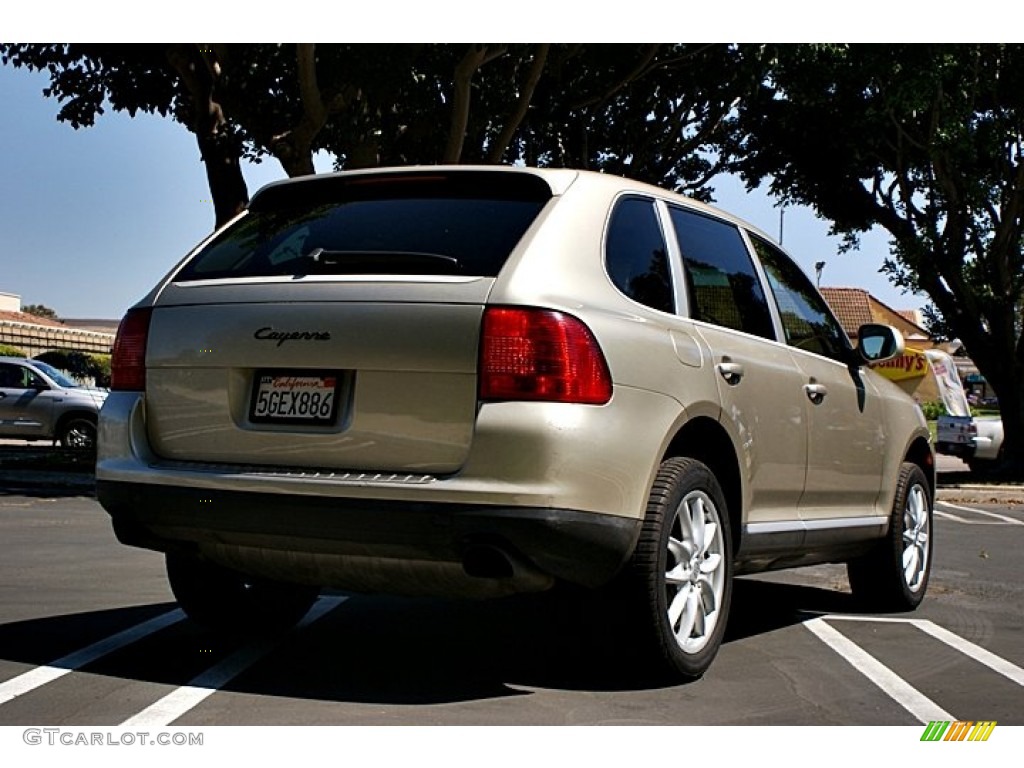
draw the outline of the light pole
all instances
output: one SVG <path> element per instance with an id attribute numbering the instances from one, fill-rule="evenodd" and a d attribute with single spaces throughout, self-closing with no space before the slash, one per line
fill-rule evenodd
<path id="1" fill-rule="evenodd" d="M 822 273 L 826 265 L 826 261 L 820 261 L 815 263 L 816 280 L 817 286 L 820 290 L 820 286 Z"/>

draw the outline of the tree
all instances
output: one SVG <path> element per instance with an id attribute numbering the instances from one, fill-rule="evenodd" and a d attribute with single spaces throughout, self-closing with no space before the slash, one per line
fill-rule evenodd
<path id="1" fill-rule="evenodd" d="M 241 143 L 232 125 L 227 121 L 218 99 L 218 88 L 222 73 L 208 46 L 195 45 L 31 44 L 2 44 L 0 48 L 0 59 L 5 64 L 49 72 L 50 84 L 43 94 L 57 98 L 61 105 L 57 118 L 77 128 L 92 126 L 107 106 L 134 116 L 140 111 L 172 117 L 187 127 L 196 137 L 214 204 L 217 225 L 223 223 L 241 210 L 248 201 L 247 189 L 240 168 Z"/>
<path id="2" fill-rule="evenodd" d="M 108 387 L 110 382 L 111 362 L 111 355 L 107 354 L 88 353 L 75 350 L 51 350 L 36 356 L 36 359 L 68 373 L 76 380 L 81 381 L 93 380 L 97 386 Z"/>
<path id="3" fill-rule="evenodd" d="M 898 286 L 926 292 L 949 330 L 957 335 L 999 398 L 1005 429 L 1005 460 L 1018 472 L 1024 465 L 1024 340 L 1022 322 L 1024 192 L 1024 47 L 1012 45 L 801 46 L 775 48 L 771 72 L 756 97 L 740 106 L 740 127 L 746 137 L 742 158 L 733 165 L 753 187 L 769 177 L 771 190 L 784 200 L 811 205 L 854 245 L 858 233 L 879 225 L 891 235 L 891 254 L 883 268 Z"/>
<path id="4" fill-rule="evenodd" d="M 29 314 L 38 317 L 59 321 L 60 319 L 57 314 L 56 311 L 44 305 L 37 304 L 22 305 L 22 313 Z"/>
<path id="5" fill-rule="evenodd" d="M 419 163 L 522 163 L 590 168 L 628 175 L 707 197 L 706 185 L 731 149 L 731 116 L 734 105 L 761 82 L 761 49 L 722 45 L 612 45 L 492 44 L 283 45 L 214 43 L 162 45 L 0 45 L 3 63 L 49 72 L 50 86 L 43 92 L 61 101 L 58 118 L 77 128 L 92 125 L 107 107 L 134 115 L 140 111 L 172 117 L 196 135 L 219 225 L 241 210 L 249 199 L 239 159 L 276 158 L 290 177 L 313 172 L 313 153 L 324 149 L 336 155 L 338 169 Z"/>

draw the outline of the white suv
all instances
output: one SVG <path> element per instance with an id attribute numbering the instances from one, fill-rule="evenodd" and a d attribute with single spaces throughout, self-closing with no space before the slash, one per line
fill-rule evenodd
<path id="1" fill-rule="evenodd" d="M 102 412 L 96 487 L 121 542 L 166 552 L 170 583 L 184 610 L 201 622 L 227 628 L 288 624 L 306 612 L 321 586 L 357 591 L 484 597 L 547 589 L 559 580 L 607 590 L 619 600 L 638 651 L 632 658 L 690 678 L 706 670 L 723 639 L 734 574 L 833 561 L 848 562 L 852 588 L 878 607 L 909 609 L 922 599 L 929 576 L 934 465 L 923 416 L 899 389 L 871 371 L 869 363 L 899 355 L 903 342 L 892 328 L 865 325 L 855 351 L 807 277 L 767 237 L 730 216 L 672 193 L 622 178 L 578 171 L 483 167 L 422 167 L 340 173 L 272 184 L 255 195 L 247 211 L 199 246 L 124 318 L 114 347 L 113 391 Z"/>

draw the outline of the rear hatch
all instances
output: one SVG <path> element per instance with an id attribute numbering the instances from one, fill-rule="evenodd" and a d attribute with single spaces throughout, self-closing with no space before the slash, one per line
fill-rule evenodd
<path id="1" fill-rule="evenodd" d="M 146 402 L 149 437 L 156 454 L 171 460 L 269 466 L 444 474 L 459 469 L 469 452 L 477 405 L 477 357 L 483 309 L 493 280 L 553 194 L 545 180 L 522 172 L 440 171 L 336 175 L 271 185 L 255 196 L 247 213 L 182 265 L 162 289 L 152 311 L 146 353 Z"/>

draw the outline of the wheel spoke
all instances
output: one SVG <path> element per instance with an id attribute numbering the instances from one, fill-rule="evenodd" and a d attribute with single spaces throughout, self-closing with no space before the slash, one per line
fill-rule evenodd
<path id="1" fill-rule="evenodd" d="M 926 505 L 923 492 L 920 487 L 916 486 L 911 491 L 907 505 L 907 511 L 911 519 L 913 529 L 916 531 L 920 530 L 927 522 Z"/>
<path id="2" fill-rule="evenodd" d="M 716 553 L 710 555 L 700 562 L 700 572 L 703 574 L 710 574 L 719 569 L 722 562 L 722 556 Z"/>
<path id="3" fill-rule="evenodd" d="M 904 575 L 905 581 L 908 585 L 912 585 L 916 582 L 918 570 L 921 560 L 918 548 L 915 546 L 906 549 L 903 556 Z"/>
<path id="4" fill-rule="evenodd" d="M 687 587 L 678 591 L 673 598 L 668 611 L 669 624 L 674 629 L 680 618 L 687 604 L 687 598 L 690 590 Z"/>
<path id="5" fill-rule="evenodd" d="M 694 535 L 692 520 L 688 503 L 684 500 L 679 509 L 677 517 L 677 521 L 679 526 L 680 540 L 687 548 L 693 547 Z"/>
<path id="6" fill-rule="evenodd" d="M 718 527 L 716 523 L 712 522 L 708 522 L 705 527 L 705 530 L 703 546 L 699 553 L 702 557 L 707 554 L 708 548 L 712 546 L 718 533 Z"/>
<path id="7" fill-rule="evenodd" d="M 694 615 L 695 620 L 691 634 L 699 638 L 703 637 L 706 633 L 707 622 L 706 621 L 706 615 L 707 611 L 702 598 L 696 589 L 694 593 L 698 595 L 695 602 Z"/>
<path id="8" fill-rule="evenodd" d="M 666 573 L 665 577 L 667 584 L 684 584 L 689 582 L 692 570 L 685 561 L 675 566 Z"/>
<path id="9" fill-rule="evenodd" d="M 690 638 L 693 632 L 694 628 L 700 608 L 700 600 L 696 590 L 690 589 L 687 593 L 685 599 L 684 609 L 681 616 L 679 630 L 675 633 L 679 639 L 684 641 Z"/>
<path id="10" fill-rule="evenodd" d="M 691 526 L 693 533 L 693 541 L 694 553 L 703 553 L 706 539 L 705 511 L 702 497 L 696 496 L 693 501 L 692 506 L 689 511 L 691 519 Z"/>
<path id="11" fill-rule="evenodd" d="M 692 554 L 689 550 L 690 546 L 688 542 L 682 541 L 670 536 L 668 544 L 668 548 L 670 553 L 675 559 L 677 563 L 688 561 Z"/>
<path id="12" fill-rule="evenodd" d="M 703 578 L 698 582 L 700 590 L 702 605 L 705 615 L 709 615 L 713 613 L 717 610 L 718 600 L 713 586 L 707 578 Z"/>

